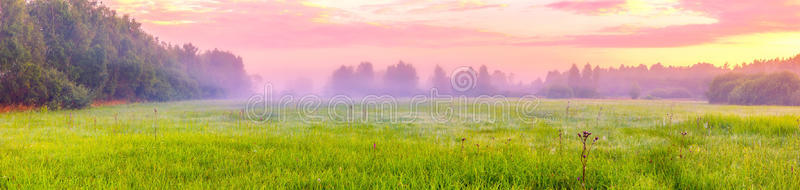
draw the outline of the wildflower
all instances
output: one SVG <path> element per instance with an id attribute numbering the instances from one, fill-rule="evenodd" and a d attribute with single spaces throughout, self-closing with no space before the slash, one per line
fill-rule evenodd
<path id="1" fill-rule="evenodd" d="M 461 151 L 463 152 L 464 147 L 464 143 L 466 139 L 467 138 L 462 138 L 461 141 Z"/>
<path id="2" fill-rule="evenodd" d="M 679 146 L 679 158 L 683 158 L 683 149 L 685 149 L 681 146 L 680 148 Z M 685 137 L 688 133 L 689 132 L 684 131 L 680 133 L 682 134 L 681 135 Z M 691 153 L 691 149 L 689 149 L 688 152 Z"/>
<path id="3" fill-rule="evenodd" d="M 588 140 L 592 133 L 587 131 L 583 131 L 583 132 L 578 134 L 579 137 L 583 146 L 583 149 L 581 153 L 582 174 L 582 176 L 578 178 L 581 180 L 581 179 L 585 180 L 585 177 L 588 160 L 588 156 L 590 153 L 592 149 L 594 144 L 596 143 L 599 138 L 595 137 L 591 143 L 587 145 L 587 140 Z"/>

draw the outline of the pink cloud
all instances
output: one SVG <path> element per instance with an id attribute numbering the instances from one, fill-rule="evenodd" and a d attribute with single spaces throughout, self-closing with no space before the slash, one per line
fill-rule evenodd
<path id="1" fill-rule="evenodd" d="M 359 8 L 365 9 L 377 14 L 398 13 L 424 14 L 431 13 L 456 12 L 477 10 L 495 8 L 501 8 L 507 6 L 503 4 L 496 4 L 479 1 L 463 1 L 453 0 L 449 1 L 433 2 L 425 0 L 402 0 L 390 3 L 367 5 L 362 6 Z"/>
<path id="2" fill-rule="evenodd" d="M 517 45 L 527 46 L 546 45 L 569 45 L 593 47 L 673 47 L 694 45 L 713 42 L 721 38 L 731 36 L 758 33 L 795 31 L 800 30 L 800 15 L 797 11 L 800 7 L 796 5 L 787 4 L 786 1 L 771 0 L 765 1 L 738 1 L 716 0 L 698 0 L 690 1 L 686 0 L 681 2 L 678 8 L 686 10 L 700 12 L 710 17 L 715 18 L 718 22 L 710 24 L 698 24 L 671 26 L 660 28 L 640 28 L 629 34 L 606 34 L 570 36 L 570 40 L 539 41 L 515 43 Z"/>
<path id="3" fill-rule="evenodd" d="M 478 5 L 474 4 L 472 5 L 457 7 L 451 8 L 447 10 L 452 11 L 463 11 L 476 10 L 492 8 L 500 8 L 506 6 L 502 4 L 496 4 Z"/>
<path id="4" fill-rule="evenodd" d="M 592 15 L 606 12 L 610 12 L 622 9 L 622 5 L 624 5 L 626 1 L 624 0 L 600 0 L 596 1 L 565 1 L 557 2 L 545 5 L 547 7 L 554 9 L 563 10 L 573 12 L 580 14 L 587 14 Z"/>
<path id="5" fill-rule="evenodd" d="M 357 46 L 402 46 L 429 47 L 494 44 L 508 38 L 503 34 L 479 31 L 472 29 L 436 26 L 413 22 L 394 22 L 384 24 L 361 22 L 357 16 L 342 10 L 313 6 L 294 1 L 278 2 L 233 2 L 216 3 L 212 13 L 198 13 L 194 11 L 171 11 L 153 6 L 146 15 L 142 15 L 140 20 L 154 22 L 145 22 L 144 28 L 171 42 L 179 43 L 192 42 L 209 47 L 234 48 L 307 48 Z M 161 23 L 183 23 L 181 24 L 159 24 Z M 347 18 L 343 20 L 336 19 Z"/>
<path id="6" fill-rule="evenodd" d="M 674 47 L 709 43 L 728 36 L 767 32 L 800 31 L 800 15 L 795 11 L 800 9 L 797 4 L 789 4 L 782 0 L 752 1 L 702 0 L 680 2 L 672 9 L 693 12 L 717 19 L 717 23 L 705 24 L 675 25 L 658 28 L 637 27 L 633 25 L 624 25 L 617 27 L 608 27 L 593 34 L 543 38 L 524 38 L 463 27 L 437 26 L 427 22 L 400 21 L 377 23 L 371 23 L 348 11 L 311 5 L 296 1 L 260 1 L 219 0 L 215 1 L 197 1 L 193 4 L 178 4 L 172 1 L 149 1 L 152 3 L 139 3 L 128 6 L 116 5 L 132 11 L 136 19 L 144 22 L 144 28 L 169 42 L 181 43 L 194 42 L 204 47 L 237 48 L 304 48 L 357 46 L 410 47 L 441 47 L 497 45 L 532 46 L 564 45 L 587 47 Z M 496 8 L 504 5 L 481 3 L 468 3 L 456 1 L 436 3 L 420 0 L 404 0 L 396 3 L 419 8 L 420 12 L 446 12 Z M 591 14 L 600 11 L 620 8 L 625 2 L 620 0 L 602 0 L 598 1 L 564 1 L 545 5 L 551 8 L 571 11 L 582 14 Z M 373 8 L 388 8 L 394 5 L 369 5 Z M 406 12 L 414 9 L 401 9 Z"/>
<path id="7" fill-rule="evenodd" d="M 493 8 L 499 8 L 505 6 L 501 4 L 490 4 L 479 2 L 470 2 L 450 1 L 447 2 L 439 3 L 429 5 L 421 8 L 414 9 L 407 11 L 410 13 L 431 13 L 448 12 L 452 12 L 467 11 L 484 9 Z"/>

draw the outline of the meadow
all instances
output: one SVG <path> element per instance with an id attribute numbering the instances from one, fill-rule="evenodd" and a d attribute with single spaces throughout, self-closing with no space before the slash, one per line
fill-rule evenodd
<path id="1" fill-rule="evenodd" d="M 359 113 L 360 105 L 348 108 L 359 114 L 369 114 L 375 121 L 299 121 L 291 109 L 272 116 L 290 118 L 283 121 L 251 121 L 243 113 L 244 103 L 236 101 L 194 101 L 159 103 L 139 103 L 98 107 L 82 110 L 53 111 L 41 109 L 0 114 L 0 189 L 62 189 L 66 188 L 115 189 L 183 188 L 202 189 L 236 188 L 259 189 L 632 189 L 799 189 L 800 183 L 800 107 L 710 105 L 704 102 L 643 100 L 542 100 L 530 117 L 496 121 L 474 121 L 471 114 L 456 115 L 447 122 L 433 122 L 423 119 L 407 122 L 391 122 L 376 112 Z M 513 115 L 517 113 L 469 107 L 467 112 L 479 115 L 502 114 Z M 590 132 L 586 142 L 591 151 L 583 154 L 582 131 Z M 415 111 L 404 108 L 400 107 L 400 113 Z"/>

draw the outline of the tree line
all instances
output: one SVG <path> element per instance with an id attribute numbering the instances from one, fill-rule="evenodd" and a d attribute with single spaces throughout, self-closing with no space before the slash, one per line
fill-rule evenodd
<path id="1" fill-rule="evenodd" d="M 246 93 L 250 87 L 250 79 L 244 70 L 241 58 L 229 52 L 217 50 L 201 52 L 191 44 L 179 46 L 163 42 L 143 31 L 140 23 L 126 15 L 120 16 L 114 11 L 99 3 L 86 0 L 2 0 L 0 4 L 0 80 L 0 105 L 48 106 L 54 108 L 82 108 L 97 100 L 160 101 L 205 98 L 223 98 Z"/>
<path id="2" fill-rule="evenodd" d="M 709 87 L 707 94 L 709 103 L 748 105 L 787 105 L 796 106 L 800 105 L 800 78 L 797 77 L 800 72 L 800 54 L 790 58 L 779 58 L 768 60 L 757 60 L 748 64 L 737 65 L 729 72 L 720 75 L 714 78 Z"/>
<path id="3" fill-rule="evenodd" d="M 754 60 L 753 62 L 734 65 L 725 64 L 718 66 L 708 63 L 699 63 L 687 66 L 665 66 L 659 63 L 649 66 L 644 65 L 632 66 L 621 65 L 617 67 L 603 68 L 586 64 L 581 70 L 574 64 L 566 72 L 550 71 L 543 82 L 535 81 L 532 85 L 541 96 L 552 98 L 598 98 L 615 97 L 646 98 L 660 98 L 671 99 L 678 98 L 701 99 L 713 99 L 707 95 L 711 94 L 712 81 L 718 76 L 729 72 L 752 75 L 762 73 L 773 73 L 787 71 L 793 73 L 800 73 L 800 54 L 790 58 L 780 58 L 765 60 Z"/>
<path id="4" fill-rule="evenodd" d="M 748 74 L 732 72 L 715 77 L 711 84 L 707 95 L 710 103 L 732 104 L 745 105 L 800 105 L 800 80 L 796 73 L 785 71 L 766 74 Z"/>
<path id="5" fill-rule="evenodd" d="M 567 72 L 549 71 L 543 83 L 537 84 L 540 95 L 551 98 L 604 98 L 608 97 L 655 98 L 689 98 L 702 99 L 709 83 L 716 75 L 723 73 L 727 70 L 724 66 L 718 67 L 708 63 L 700 63 L 689 66 L 667 66 L 657 63 L 649 67 L 645 65 L 631 66 L 621 65 L 617 67 L 603 68 L 586 64 L 581 71 L 575 64 Z"/>
<path id="6" fill-rule="evenodd" d="M 491 71 L 485 64 L 477 69 L 469 68 L 476 76 L 474 88 L 464 92 L 454 91 L 451 85 L 450 73 L 437 65 L 434 69 L 432 76 L 426 81 L 420 78 L 413 64 L 402 62 L 387 67 L 384 73 L 378 73 L 370 62 L 363 62 L 354 66 L 343 65 L 333 72 L 327 88 L 329 94 L 362 95 L 375 94 L 410 95 L 428 92 L 420 88 L 425 85 L 437 89 L 440 94 L 465 95 L 469 96 L 492 95 L 518 96 L 532 94 L 550 98 L 615 98 L 622 97 L 656 99 L 708 99 L 715 103 L 727 103 L 727 99 L 721 102 L 714 99 L 711 94 L 716 93 L 713 86 L 717 76 L 730 72 L 745 74 L 771 73 L 783 71 L 794 73 L 800 73 L 800 55 L 791 58 L 764 60 L 758 60 L 733 66 L 726 64 L 718 66 L 708 63 L 699 63 L 687 66 L 665 66 L 659 63 L 649 66 L 641 64 L 636 66 L 600 67 L 587 64 L 580 69 L 575 63 L 567 71 L 561 72 L 556 70 L 548 72 L 544 80 L 540 79 L 527 83 L 516 80 L 512 74 L 497 70 Z"/>
<path id="7" fill-rule="evenodd" d="M 475 75 L 472 79 L 475 84 L 474 88 L 463 91 L 457 91 L 453 90 L 449 74 L 451 74 L 438 65 L 434 68 L 433 75 L 427 79 L 421 79 L 414 65 L 401 61 L 396 64 L 390 65 L 382 72 L 377 72 L 374 68 L 373 64 L 369 62 L 363 62 L 355 66 L 342 65 L 332 73 L 326 89 L 328 95 L 350 95 L 361 96 L 373 94 L 385 94 L 404 97 L 420 94 L 426 94 L 430 92 L 422 88 L 423 86 L 435 88 L 439 94 L 446 95 L 464 95 L 468 96 L 491 95 L 501 95 L 514 96 L 524 94 L 531 91 L 530 85 L 519 82 L 515 83 L 514 74 L 508 74 L 502 71 L 496 70 L 490 73 L 488 67 L 484 65 L 475 70 L 474 68 L 467 68 Z"/>

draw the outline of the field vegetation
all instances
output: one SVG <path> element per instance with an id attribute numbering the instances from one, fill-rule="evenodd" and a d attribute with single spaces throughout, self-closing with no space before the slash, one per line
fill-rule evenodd
<path id="1" fill-rule="evenodd" d="M 252 122 L 245 118 L 243 103 L 228 101 L 200 101 L 114 105 L 74 111 L 35 110 L 0 114 L 0 188 L 90 188 L 117 189 L 159 187 L 175 188 L 354 189 L 376 188 L 449 189 L 613 189 L 622 188 L 673 189 L 798 189 L 800 163 L 799 108 L 772 106 L 728 106 L 685 101 L 548 100 L 541 103 L 529 118 L 513 118 L 494 122 L 473 120 L 474 115 L 487 116 L 501 110 L 467 106 L 468 114 L 457 114 L 448 122 L 440 123 L 424 119 L 422 114 L 405 116 L 419 118 L 413 122 L 381 122 L 390 119 L 357 105 L 349 108 L 359 114 L 364 109 L 373 120 L 367 121 L 324 120 L 303 123 L 293 109 L 274 114 L 289 119 L 282 121 Z M 400 104 L 400 115 L 411 113 L 407 104 Z M 348 109 L 320 109 L 320 116 L 327 110 L 344 111 Z M 534 123 L 522 122 L 534 118 Z"/>

